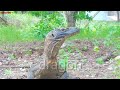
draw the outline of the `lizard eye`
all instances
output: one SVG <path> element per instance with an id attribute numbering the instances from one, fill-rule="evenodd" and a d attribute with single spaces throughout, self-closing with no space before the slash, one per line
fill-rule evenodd
<path id="1" fill-rule="evenodd" d="M 54 37 L 54 34 L 51 35 Z"/>

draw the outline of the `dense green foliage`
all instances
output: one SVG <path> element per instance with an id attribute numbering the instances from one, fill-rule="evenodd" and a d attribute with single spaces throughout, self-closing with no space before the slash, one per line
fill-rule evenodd
<path id="1" fill-rule="evenodd" d="M 41 17 L 47 17 L 48 14 L 56 13 L 56 11 L 29 11 L 28 13 L 34 16 Z"/>
<path id="2" fill-rule="evenodd" d="M 92 17 L 88 16 L 88 14 L 86 15 L 85 11 L 81 11 L 77 13 L 76 13 L 74 17 L 78 20 L 89 19 L 87 20 L 92 20 Z"/>
<path id="3" fill-rule="evenodd" d="M 91 21 L 88 27 L 84 28 L 81 28 L 81 30 L 79 34 L 71 38 L 72 39 L 88 40 L 91 40 L 96 43 L 100 43 L 98 42 L 99 40 L 103 41 L 106 46 L 113 46 L 119 49 L 120 49 L 120 43 L 119 45 L 120 41 L 120 35 L 119 37 L 120 33 L 120 23 L 118 22 L 112 22 L 98 21 Z M 79 25 L 78 27 L 80 27 Z"/>
<path id="4" fill-rule="evenodd" d="M 8 41 L 8 40 L 13 42 L 14 40 L 15 42 L 15 39 L 21 40 L 22 39 L 20 35 L 19 36 L 20 32 L 20 31 L 17 30 L 17 28 L 9 26 L 2 26 L 1 24 L 0 29 L 0 40 L 1 42 Z"/>
<path id="5" fill-rule="evenodd" d="M 61 13 L 56 11 L 57 12 L 39 11 L 34 11 L 23 14 L 18 14 L 14 13 L 10 15 L 9 15 L 8 19 L 12 18 L 11 21 L 12 21 L 12 22 L 12 26 L 10 25 L 6 26 L 2 25 L 0 25 L 0 41 L 3 42 L 10 42 L 27 41 L 38 40 L 42 40 L 49 31 L 55 29 L 55 28 L 66 27 L 66 22 L 64 17 Z M 79 13 L 78 13 L 76 17 L 77 17 L 77 27 L 81 29 L 80 33 L 79 34 L 72 37 L 70 39 L 91 40 L 96 43 L 99 43 L 98 40 L 103 40 L 105 45 L 107 46 L 111 46 L 111 45 L 117 48 L 118 49 L 120 49 L 120 36 L 119 38 L 120 32 L 120 23 L 118 22 L 93 21 L 90 21 L 90 23 L 87 28 L 86 26 L 84 29 L 84 23 L 83 24 L 80 22 L 85 22 L 81 20 L 78 20 L 83 18 L 86 19 L 85 12 L 81 12 Z M 35 20 L 32 19 L 34 18 Z M 12 20 L 14 19 L 14 21 L 13 21 Z M 40 20 L 37 20 L 38 19 Z M 16 22 L 17 21 L 19 22 Z M 16 25 L 17 24 L 19 25 Z"/>
<path id="6" fill-rule="evenodd" d="M 54 13 L 42 15 L 44 16 L 39 18 L 41 19 L 39 23 L 36 24 L 33 28 L 33 33 L 36 37 L 37 38 L 39 39 L 44 38 L 47 33 L 52 30 L 56 28 L 65 27 L 66 25 L 66 23 L 63 16 L 59 13 L 58 12 L 54 12 Z"/>

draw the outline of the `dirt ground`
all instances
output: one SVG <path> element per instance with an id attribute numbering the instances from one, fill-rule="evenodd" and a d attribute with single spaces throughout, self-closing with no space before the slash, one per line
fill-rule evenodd
<path id="1" fill-rule="evenodd" d="M 100 44 L 100 48 L 99 52 L 96 52 L 92 49 L 94 48 L 94 44 L 92 42 L 88 41 L 73 40 L 75 41 L 66 41 L 63 45 L 60 50 L 60 53 L 63 49 L 69 56 L 69 60 L 68 58 L 69 63 L 80 65 L 78 67 L 73 70 L 69 69 L 67 69 L 71 76 L 78 77 L 81 79 L 116 79 L 117 77 L 114 73 L 113 75 L 114 69 L 114 65 L 115 61 L 113 60 L 112 59 L 107 61 L 102 64 L 96 63 L 96 58 L 107 55 L 107 53 L 112 51 L 112 49 L 108 48 L 107 48 L 102 44 Z M 28 42 L 24 43 L 19 43 L 12 45 L 4 45 L 0 46 L 0 79 L 26 79 L 28 70 L 31 65 L 43 60 L 43 54 L 44 42 Z M 59 53 L 58 58 L 58 60 L 60 60 L 64 58 L 60 56 L 63 54 Z M 70 53 L 69 51 L 70 49 Z"/>

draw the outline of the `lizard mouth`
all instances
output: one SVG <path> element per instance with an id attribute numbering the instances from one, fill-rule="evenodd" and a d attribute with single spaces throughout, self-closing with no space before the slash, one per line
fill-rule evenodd
<path id="1" fill-rule="evenodd" d="M 80 30 L 78 28 L 74 27 L 70 27 L 69 29 L 68 27 L 68 31 L 67 29 L 65 33 L 66 35 L 67 36 L 72 36 L 78 33 L 79 33 Z"/>

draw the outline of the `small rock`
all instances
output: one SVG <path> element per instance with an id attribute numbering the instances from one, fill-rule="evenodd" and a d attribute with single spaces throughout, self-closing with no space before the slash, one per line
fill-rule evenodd
<path id="1" fill-rule="evenodd" d="M 86 77 L 89 77 L 89 75 L 86 75 Z"/>
<path id="2" fill-rule="evenodd" d="M 91 75 L 91 78 L 94 78 L 95 76 L 96 75 Z"/>
<path id="3" fill-rule="evenodd" d="M 4 79 L 6 78 L 2 78 L 0 79 Z"/>
<path id="4" fill-rule="evenodd" d="M 113 70 L 112 66 L 110 66 L 106 69 L 110 70 Z"/>
<path id="5" fill-rule="evenodd" d="M 21 58 L 18 58 L 18 61 L 21 61 Z"/>
<path id="6" fill-rule="evenodd" d="M 72 54 L 75 55 L 75 53 Z"/>
<path id="7" fill-rule="evenodd" d="M 27 69 L 24 69 L 20 68 L 20 71 L 25 71 Z"/>
<path id="8" fill-rule="evenodd" d="M 24 60 L 24 62 L 27 62 L 27 60 Z"/>
<path id="9" fill-rule="evenodd" d="M 2 64 L 2 62 L 0 62 L 0 67 Z"/>

